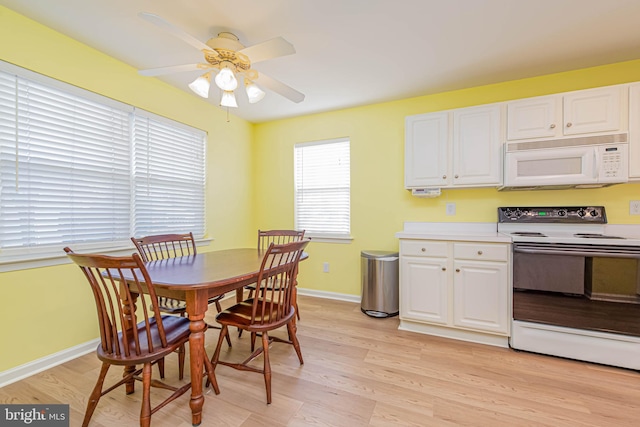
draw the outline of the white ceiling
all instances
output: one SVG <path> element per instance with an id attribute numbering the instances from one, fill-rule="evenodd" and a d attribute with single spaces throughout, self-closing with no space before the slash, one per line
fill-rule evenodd
<path id="1" fill-rule="evenodd" d="M 199 0 L 0 0 L 0 4 L 139 69 L 202 62 L 202 54 L 191 46 L 138 17 L 140 11 L 155 13 L 204 42 L 223 30 L 234 32 L 246 47 L 281 36 L 295 46 L 296 54 L 257 63 L 254 68 L 304 93 L 306 99 L 298 105 L 270 91 L 260 103 L 250 105 L 243 96 L 238 96 L 239 108 L 231 112 L 254 123 L 423 95 L 640 58 L 640 0 Z M 201 73 L 188 72 L 159 78 L 190 93 L 187 84 Z M 218 104 L 217 96 L 211 96 L 211 103 Z"/>

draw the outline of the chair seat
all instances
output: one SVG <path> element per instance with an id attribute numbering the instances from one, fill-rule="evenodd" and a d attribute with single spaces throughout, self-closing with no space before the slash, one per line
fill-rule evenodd
<path id="1" fill-rule="evenodd" d="M 146 363 L 168 355 L 177 349 L 188 337 L 190 333 L 189 326 L 190 322 L 188 318 L 166 315 L 162 315 L 162 323 L 164 327 L 167 342 L 176 344 L 163 348 L 160 337 L 155 318 L 150 319 L 151 333 L 151 345 L 150 347 L 145 328 L 145 323 L 141 322 L 137 324 L 137 328 L 141 351 L 139 355 L 136 354 L 136 345 L 133 339 L 129 340 L 130 355 L 125 357 L 124 350 L 124 345 L 122 341 L 122 331 L 117 335 L 120 342 L 121 355 L 105 353 L 101 344 L 97 349 L 97 357 L 102 361 L 117 365 L 128 365 Z M 153 352 L 148 349 L 153 347 Z"/>
<path id="2" fill-rule="evenodd" d="M 271 330 L 288 323 L 295 313 L 295 309 L 291 306 L 288 314 L 276 321 L 271 319 L 270 312 L 262 313 L 257 313 L 252 323 L 253 298 L 250 298 L 234 305 L 223 311 L 216 316 L 216 321 L 224 325 L 238 327 L 253 332 L 260 332 L 266 329 Z M 275 312 L 281 308 L 275 304 L 271 313 Z"/>

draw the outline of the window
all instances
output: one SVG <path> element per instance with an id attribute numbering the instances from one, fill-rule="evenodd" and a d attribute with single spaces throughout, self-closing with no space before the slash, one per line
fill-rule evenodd
<path id="1" fill-rule="evenodd" d="M 343 239 L 350 239 L 350 139 L 340 139 L 296 144 L 294 150 L 295 196 L 295 229 L 304 230 L 311 237 Z"/>
<path id="2" fill-rule="evenodd" d="M 5 63 L 0 63 L 0 264 L 60 256 L 65 245 L 83 251 L 130 247 L 130 236 L 170 232 L 192 232 L 199 237 L 204 236 L 204 154 L 206 135 L 201 131 Z"/>

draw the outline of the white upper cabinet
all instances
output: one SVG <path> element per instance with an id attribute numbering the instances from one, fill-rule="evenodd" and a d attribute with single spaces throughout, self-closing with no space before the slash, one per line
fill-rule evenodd
<path id="1" fill-rule="evenodd" d="M 563 94 L 517 100 L 507 103 L 507 140 L 515 140 L 545 138 L 555 138 L 567 136 L 607 132 L 626 131 L 627 127 L 626 115 L 627 111 L 627 86 L 622 85 L 572 92 Z"/>
<path id="2" fill-rule="evenodd" d="M 449 114 L 445 112 L 441 112 L 407 117 L 405 121 L 405 188 L 416 188 L 434 186 L 441 186 L 446 185 L 448 157 Z"/>
<path id="3" fill-rule="evenodd" d="M 453 111 L 453 139 L 452 143 L 453 155 L 451 169 L 453 173 L 452 186 L 479 186 L 483 185 L 492 186 L 501 184 L 502 177 L 501 123 L 503 104 L 492 104 L 485 106 L 460 109 Z"/>
<path id="4" fill-rule="evenodd" d="M 407 117 L 405 123 L 405 188 L 438 187 L 444 188 L 457 187 L 497 186 L 501 184 L 502 176 L 501 126 L 504 104 L 492 104 L 480 106 Z"/>

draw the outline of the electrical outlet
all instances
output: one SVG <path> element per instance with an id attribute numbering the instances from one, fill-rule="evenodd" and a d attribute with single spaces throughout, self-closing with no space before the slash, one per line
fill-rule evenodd
<path id="1" fill-rule="evenodd" d="M 640 215 L 640 200 L 632 200 L 631 202 L 630 200 L 629 213 L 631 215 Z"/>
<path id="2" fill-rule="evenodd" d="M 446 203 L 446 215 L 455 215 L 456 213 L 456 204 L 454 203 Z"/>
<path id="3" fill-rule="evenodd" d="M 329 264 L 328 262 L 324 262 L 323 265 L 323 271 L 324 273 L 328 273 L 329 271 Z"/>

